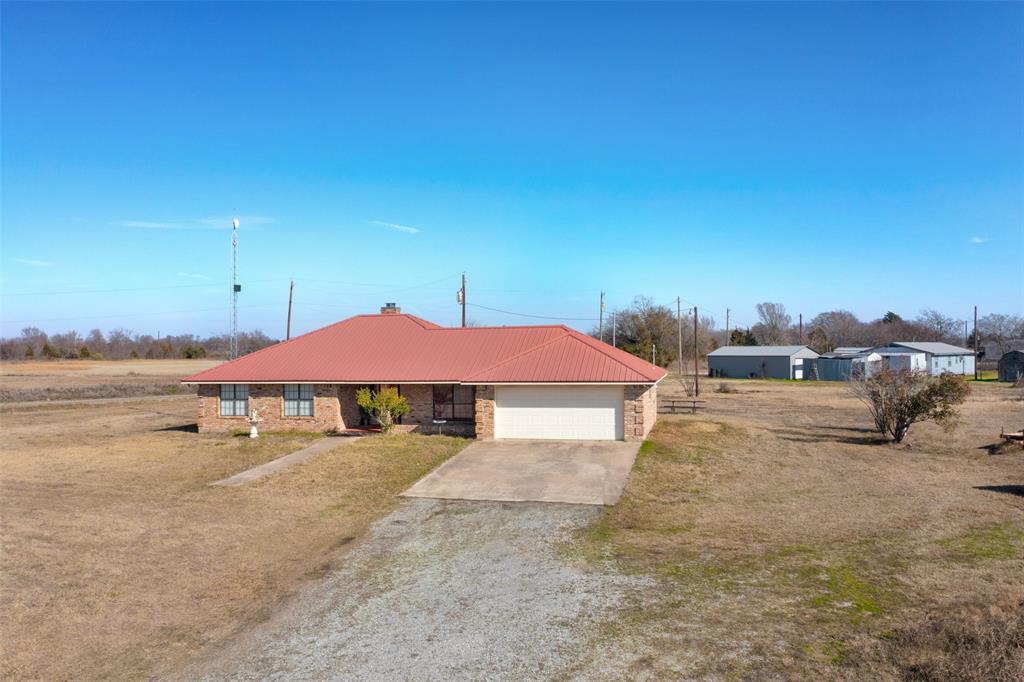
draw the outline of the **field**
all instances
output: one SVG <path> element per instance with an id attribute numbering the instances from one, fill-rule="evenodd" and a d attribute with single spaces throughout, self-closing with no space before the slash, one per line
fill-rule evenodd
<path id="1" fill-rule="evenodd" d="M 958 429 L 950 435 L 931 424 L 916 424 L 901 447 L 879 443 L 864 408 L 840 385 L 826 382 L 704 381 L 705 414 L 662 417 L 643 449 L 621 503 L 580 534 L 574 550 L 599 567 L 655 578 L 659 587 L 610 620 L 594 644 L 612 670 L 621 660 L 639 660 L 620 674 L 627 677 L 923 679 L 1021 679 L 1024 663 L 1024 451 L 999 446 L 1000 427 L 1020 427 L 1024 414 L 1021 392 L 999 383 L 975 383 Z M 683 395 L 677 380 L 669 376 L 661 386 L 662 395 Z"/>
<path id="2" fill-rule="evenodd" d="M 441 437 L 389 437 L 350 443 L 268 480 L 233 489 L 209 488 L 208 483 L 304 446 L 319 436 L 292 433 L 266 434 L 259 439 L 195 433 L 195 399 L 188 395 L 5 405 L 0 408 L 4 436 L 0 456 L 0 556 L 0 641 L 3 679 L 63 679 L 140 678 L 173 670 L 177 664 L 271 612 L 276 604 L 303 583 L 324 573 L 344 545 L 397 503 L 394 495 L 458 450 L 466 441 Z M 5 379 L 33 377 L 39 389 L 76 381 L 78 386 L 117 381 L 140 364 L 96 362 L 44 374 L 24 372 L 25 366 L 5 367 Z M 199 369 L 195 363 L 141 363 L 148 376 L 176 376 Z"/>
<path id="3" fill-rule="evenodd" d="M 1019 428 L 1024 418 L 1022 391 L 996 382 L 975 382 L 958 429 L 950 435 L 929 424 L 915 425 L 903 446 L 879 443 L 864 408 L 841 385 L 818 382 L 704 380 L 701 415 L 663 416 L 642 451 L 621 502 L 578 530 L 559 556 L 588 570 L 645 577 L 654 587 L 637 591 L 586 637 L 586 649 L 568 657 L 577 667 L 556 674 L 604 679 L 1015 679 L 1024 670 L 1024 451 L 998 446 L 1000 428 Z M 265 434 L 260 439 L 196 433 L 193 396 L 162 394 L 137 397 L 6 402 L 0 406 L 3 431 L 0 455 L 0 642 L 3 679 L 137 678 L 175 674 L 188 661 L 262 622 L 301 586 L 339 565 L 370 525 L 400 504 L 395 494 L 463 447 L 466 441 L 442 437 L 400 436 L 355 441 L 264 481 L 231 490 L 206 484 L 296 449 L 322 436 L 294 433 Z M 70 386 L 87 395 L 97 386 L 145 380 L 169 382 L 210 364 L 202 361 L 81 362 L 4 365 L 3 387 L 45 392 Z M 663 396 L 684 394 L 671 376 L 660 387 Z M 483 528 L 475 538 L 489 542 L 493 535 Z"/>
<path id="4" fill-rule="evenodd" d="M 172 395 L 189 391 L 179 383 L 180 378 L 218 364 L 218 360 L 140 360 L 118 361 L 56 360 L 0 364 L 0 403 L 58 400 Z"/>

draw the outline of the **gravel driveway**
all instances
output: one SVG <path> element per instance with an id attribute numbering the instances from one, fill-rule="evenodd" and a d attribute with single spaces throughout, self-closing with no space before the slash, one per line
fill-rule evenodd
<path id="1" fill-rule="evenodd" d="M 589 522 L 601 511 L 599 507 L 533 503 L 501 503 L 408 499 L 394 512 L 375 524 L 366 540 L 352 549 L 329 575 L 309 585 L 274 618 L 242 636 L 210 658 L 181 673 L 179 679 L 344 679 L 348 680 L 549 679 L 574 667 L 573 676 L 580 676 L 578 653 L 590 646 L 598 623 L 612 616 L 615 605 L 648 584 L 642 579 L 588 570 L 560 554 L 558 545 L 572 530 Z"/>

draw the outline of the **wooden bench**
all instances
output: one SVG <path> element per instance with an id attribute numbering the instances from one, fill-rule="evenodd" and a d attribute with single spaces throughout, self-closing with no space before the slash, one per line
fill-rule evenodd
<path id="1" fill-rule="evenodd" d="M 698 407 L 702 407 L 706 400 L 691 398 L 668 398 L 659 400 L 658 411 L 659 414 L 679 414 L 687 411 L 692 414 L 696 414 Z"/>
<path id="2" fill-rule="evenodd" d="M 1005 442 L 1019 443 L 1024 450 L 1024 429 L 1014 432 L 1007 432 L 1001 428 L 1000 436 Z"/>

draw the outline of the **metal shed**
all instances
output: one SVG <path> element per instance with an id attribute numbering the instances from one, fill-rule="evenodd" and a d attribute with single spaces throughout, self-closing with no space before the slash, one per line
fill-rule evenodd
<path id="1" fill-rule="evenodd" d="M 1024 351 L 1014 350 L 1006 353 L 1001 356 L 998 362 L 998 377 L 999 381 L 1016 382 L 1024 375 Z"/>
<path id="2" fill-rule="evenodd" d="M 819 358 L 818 354 L 807 346 L 795 345 L 791 346 L 728 346 L 719 348 L 708 354 L 709 377 L 802 379 L 809 378 L 809 367 L 805 367 L 805 360 Z"/>
<path id="3" fill-rule="evenodd" d="M 856 352 L 839 352 L 827 353 L 812 361 L 814 365 L 814 378 L 825 381 L 847 381 L 853 378 L 861 379 L 870 378 L 882 365 L 882 356 L 868 349 L 856 349 Z"/>

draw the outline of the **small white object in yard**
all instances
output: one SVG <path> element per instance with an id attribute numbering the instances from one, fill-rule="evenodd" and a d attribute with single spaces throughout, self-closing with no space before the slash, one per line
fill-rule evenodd
<path id="1" fill-rule="evenodd" d="M 258 437 L 258 432 L 257 427 L 258 423 L 262 422 L 263 418 L 259 417 L 258 410 L 254 409 L 248 419 L 248 421 L 251 427 L 249 436 L 252 440 Z"/>

